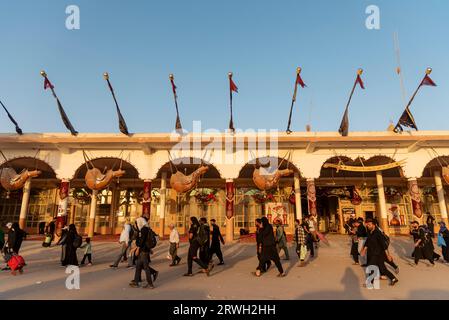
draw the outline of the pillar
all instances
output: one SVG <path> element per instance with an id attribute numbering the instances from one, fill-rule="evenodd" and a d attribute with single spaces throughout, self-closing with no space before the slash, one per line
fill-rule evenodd
<path id="1" fill-rule="evenodd" d="M 389 229 L 388 228 L 388 221 L 386 203 L 384 187 L 383 180 L 382 171 L 376 171 L 376 177 L 378 192 L 378 196 L 380 215 L 380 220 L 379 222 L 380 226 L 384 232 L 388 234 Z"/>
<path id="2" fill-rule="evenodd" d="M 88 237 L 92 237 L 94 236 L 95 222 L 96 213 L 97 201 L 98 190 L 92 190 L 91 200 L 90 209 L 89 222 L 88 233 Z"/>
<path id="3" fill-rule="evenodd" d="M 408 179 L 409 187 L 409 192 L 411 199 L 411 201 L 413 216 L 419 223 L 419 224 L 423 224 L 423 213 L 422 208 L 421 197 L 417 180 L 417 178 L 410 178 Z"/>
<path id="4" fill-rule="evenodd" d="M 441 217 L 443 221 L 447 224 L 448 224 L 448 219 L 447 208 L 444 195 L 444 191 L 441 178 L 441 174 L 439 171 L 435 171 L 434 173 L 435 185 L 438 197 L 438 200 Z"/>
<path id="5" fill-rule="evenodd" d="M 143 192 L 142 211 L 142 216 L 147 218 L 149 222 L 150 219 L 151 209 L 151 188 L 152 188 L 151 184 L 152 180 L 147 179 L 145 181 L 144 179 Z"/>
<path id="6" fill-rule="evenodd" d="M 59 199 L 57 217 L 57 223 L 56 221 L 57 229 L 58 231 L 64 227 L 67 223 L 68 219 L 67 218 L 67 212 L 69 196 L 69 180 L 65 179 L 62 179 L 59 190 Z"/>
<path id="7" fill-rule="evenodd" d="M 298 173 L 295 173 L 294 176 L 294 182 L 295 202 L 295 207 L 296 213 L 295 218 L 301 220 L 302 220 L 302 214 L 301 197 L 300 182 L 300 178 Z"/>
<path id="8" fill-rule="evenodd" d="M 75 223 L 76 209 L 75 201 L 74 201 L 71 206 L 70 224 L 74 224 Z"/>
<path id="9" fill-rule="evenodd" d="M 30 195 L 31 187 L 31 180 L 32 179 L 28 178 L 25 183 L 23 189 L 23 193 L 21 206 L 19 220 L 19 225 L 21 229 L 25 229 L 26 225 L 26 219 L 28 208 Z"/>
<path id="10" fill-rule="evenodd" d="M 227 179 L 226 182 L 226 240 L 229 244 L 230 243 L 234 241 L 234 209 L 235 191 L 235 187 L 233 179 Z"/>
<path id="11" fill-rule="evenodd" d="M 164 236 L 165 224 L 166 201 L 166 197 L 167 189 L 166 190 L 167 183 L 167 173 L 162 171 L 161 175 L 161 179 L 160 200 L 160 236 L 162 237 Z"/>

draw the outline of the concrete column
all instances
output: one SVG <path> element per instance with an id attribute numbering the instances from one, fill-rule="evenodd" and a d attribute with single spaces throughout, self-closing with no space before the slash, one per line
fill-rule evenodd
<path id="1" fill-rule="evenodd" d="M 76 207 L 75 202 L 74 200 L 71 206 L 70 224 L 74 224 L 75 223 Z"/>
<path id="2" fill-rule="evenodd" d="M 296 213 L 295 218 L 298 219 L 302 220 L 302 214 L 301 197 L 300 182 L 300 178 L 298 173 L 295 173 L 294 176 L 294 183 L 295 201 L 295 205 Z"/>
<path id="3" fill-rule="evenodd" d="M 234 206 L 235 192 L 235 188 L 233 179 L 227 179 L 226 182 L 226 242 L 231 243 L 234 241 Z"/>
<path id="4" fill-rule="evenodd" d="M 380 226 L 385 233 L 388 234 L 389 232 L 388 225 L 388 221 L 385 195 L 384 188 L 382 172 L 377 170 L 376 175 L 377 184 L 378 192 L 378 197 L 380 213 Z"/>
<path id="5" fill-rule="evenodd" d="M 160 200 L 160 234 L 161 238 L 164 235 L 165 223 L 166 201 L 166 197 L 167 189 L 166 190 L 167 184 L 167 173 L 162 171 L 161 175 L 161 179 Z"/>
<path id="6" fill-rule="evenodd" d="M 30 195 L 31 187 L 31 178 L 28 178 L 23 188 L 23 193 L 21 206 L 19 220 L 19 225 L 21 229 L 25 229 L 26 225 L 26 219 L 28 208 Z"/>
<path id="7" fill-rule="evenodd" d="M 93 190 L 92 193 L 91 197 L 90 212 L 90 216 L 88 230 L 88 237 L 92 237 L 94 236 L 95 222 L 96 212 L 97 200 L 98 190 Z"/>
<path id="8" fill-rule="evenodd" d="M 448 224 L 448 217 L 446 204 L 444 195 L 444 191 L 441 178 L 441 174 L 439 171 L 435 171 L 434 174 L 435 184 L 438 197 L 438 200 L 441 217 L 443 221 L 447 224 Z"/>

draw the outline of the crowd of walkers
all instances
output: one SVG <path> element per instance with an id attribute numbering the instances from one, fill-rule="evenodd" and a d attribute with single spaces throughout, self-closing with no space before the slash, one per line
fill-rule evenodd
<path id="1" fill-rule="evenodd" d="M 399 268 L 390 252 L 390 238 L 381 228 L 376 219 L 356 217 L 352 215 L 344 226 L 351 239 L 350 254 L 354 264 L 363 267 L 377 266 L 379 279 L 389 279 L 392 286 L 398 282 Z M 119 249 L 116 257 L 110 267 L 116 269 L 122 263 L 126 263 L 127 268 L 135 268 L 134 276 L 129 285 L 133 287 L 153 288 L 159 272 L 151 267 L 151 255 L 158 241 L 158 235 L 150 228 L 147 217 L 139 217 L 131 224 L 128 218 L 125 222 L 119 240 Z M 184 276 L 189 277 L 193 276 L 193 261 L 200 267 L 199 272 L 209 276 L 215 265 L 213 261 L 214 254 L 218 259 L 218 265 L 223 265 L 224 261 L 221 247 L 225 242 L 215 219 L 211 219 L 191 217 L 188 235 L 187 271 Z M 282 265 L 280 255 L 286 260 L 290 259 L 288 240 L 282 221 L 278 219 L 271 225 L 266 216 L 255 220 L 256 231 L 255 235 L 258 264 L 253 274 L 258 277 L 267 272 L 273 263 L 278 271 L 278 278 L 287 276 Z M 449 263 L 449 231 L 444 221 L 438 222 L 439 230 L 435 234 L 435 218 L 428 212 L 425 224 L 421 225 L 415 220 L 410 225 L 410 234 L 413 238 L 412 266 L 417 266 L 420 260 L 427 260 L 432 267 L 441 256 L 435 252 L 434 238 L 437 238 L 437 244 L 441 249 L 443 263 Z M 317 230 L 317 222 L 314 216 L 305 216 L 302 220 L 296 219 L 293 242 L 299 261 L 298 267 L 305 267 L 315 256 L 320 240 L 328 241 Z M 92 265 L 92 243 L 89 237 L 83 240 L 73 223 L 61 229 L 56 245 L 61 247 L 61 266 L 78 265 L 77 249 L 83 249 L 82 265 Z M 7 223 L 7 241 L 0 227 L 0 249 L 6 263 L 12 256 L 18 256 L 23 241 L 26 236 L 25 231 L 20 228 L 18 223 Z M 167 257 L 170 261 L 169 267 L 178 266 L 182 259 L 178 254 L 180 243 L 180 236 L 175 225 L 169 224 L 170 234 L 168 240 L 168 253 Z M 45 227 L 44 247 L 49 247 L 56 237 L 56 219 L 52 219 Z M 1 270 L 11 270 L 8 265 Z M 145 274 L 145 283 L 142 277 L 142 270 Z"/>

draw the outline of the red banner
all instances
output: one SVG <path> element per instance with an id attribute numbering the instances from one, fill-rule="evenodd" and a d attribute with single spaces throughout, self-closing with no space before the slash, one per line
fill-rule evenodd
<path id="1" fill-rule="evenodd" d="M 149 221 L 151 210 L 151 180 L 145 180 L 144 183 L 143 192 L 142 211 L 142 216 L 144 216 L 148 218 Z"/>
<path id="2" fill-rule="evenodd" d="M 231 219 L 234 215 L 234 205 L 235 191 L 234 182 L 232 181 L 227 181 L 226 184 L 226 215 L 228 219 Z"/>
<path id="3" fill-rule="evenodd" d="M 317 211 L 316 194 L 316 190 L 314 181 L 313 179 L 311 180 L 307 180 L 307 193 L 308 205 L 308 209 L 309 215 L 316 216 L 317 216 Z"/>
<path id="4" fill-rule="evenodd" d="M 417 180 L 413 179 L 414 180 L 409 180 L 409 191 L 412 202 L 412 207 L 413 215 L 417 217 L 418 218 L 422 218 L 423 215 L 421 201 L 421 197 Z"/>

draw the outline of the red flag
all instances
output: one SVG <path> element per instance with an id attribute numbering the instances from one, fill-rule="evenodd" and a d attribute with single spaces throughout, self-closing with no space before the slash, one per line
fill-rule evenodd
<path id="1" fill-rule="evenodd" d="M 174 81 L 173 79 L 170 79 L 172 86 L 173 93 L 175 96 L 176 98 L 177 96 L 176 91 L 177 87 L 175 86 Z"/>
<path id="2" fill-rule="evenodd" d="M 296 80 L 296 84 L 298 84 L 303 88 L 306 86 L 301 77 L 300 78 L 300 74 L 298 72 Z"/>
<path id="3" fill-rule="evenodd" d="M 426 74 L 424 78 L 421 83 L 421 85 L 423 85 L 436 86 L 436 85 L 432 79 Z"/>
<path id="4" fill-rule="evenodd" d="M 357 75 L 357 77 L 356 81 L 360 86 L 362 89 L 365 89 L 364 84 L 360 76 L 361 75 Z"/>
<path id="5" fill-rule="evenodd" d="M 54 87 L 48 79 L 49 78 L 45 77 L 44 82 L 44 90 L 48 89 L 49 88 L 53 89 Z"/>
<path id="6" fill-rule="evenodd" d="M 233 91 L 238 93 L 238 89 L 234 82 L 233 81 L 231 77 L 230 80 L 230 89 L 231 93 Z"/>

